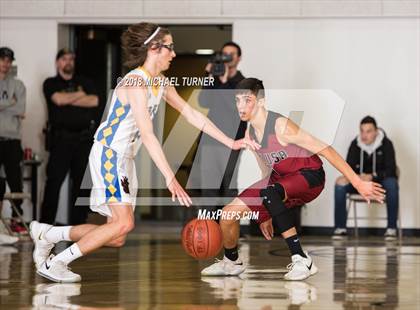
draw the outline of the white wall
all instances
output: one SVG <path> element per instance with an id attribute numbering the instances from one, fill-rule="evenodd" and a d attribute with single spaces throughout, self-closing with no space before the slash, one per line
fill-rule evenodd
<path id="1" fill-rule="evenodd" d="M 419 173 L 420 169 L 420 120 L 419 97 L 420 73 L 419 75 L 420 41 L 419 19 L 370 19 L 312 19 L 278 20 L 254 20 L 238 21 L 234 23 L 233 37 L 241 46 L 244 52 L 241 70 L 248 77 L 254 76 L 263 80 L 266 88 L 281 89 L 306 88 L 320 88 L 333 90 L 347 102 L 333 146 L 345 157 L 350 142 L 358 132 L 358 125 L 361 118 L 368 114 L 375 116 L 379 125 L 384 128 L 396 148 L 397 162 L 401 170 L 400 191 L 403 227 L 407 228 L 420 227 Z M 333 186 L 335 178 L 340 174 L 326 163 L 327 181 L 326 188 L 321 196 L 304 211 L 303 225 L 311 226 L 333 226 Z M 383 226 L 384 223 L 372 222 L 364 224 Z M 281 105 L 280 101 L 268 105 Z"/>
<path id="2" fill-rule="evenodd" d="M 27 96 L 26 117 L 23 122 L 23 134 L 22 143 L 24 147 L 32 148 L 33 152 L 40 154 L 45 159 L 46 154 L 43 149 L 44 145 L 42 129 L 45 124 L 46 116 L 46 106 L 42 91 L 42 83 L 47 77 L 55 74 L 55 70 L 54 61 L 57 50 L 57 33 L 58 29 L 56 21 L 52 20 L 26 19 L 0 19 L 0 46 L 9 46 L 14 50 L 16 59 L 15 64 L 18 68 L 18 78 L 24 82 L 27 90 Z M 43 188 L 45 177 L 45 164 L 41 166 L 39 179 L 40 189 Z M 26 218 L 30 218 L 32 209 L 26 201 L 24 207 Z M 42 195 L 38 194 L 38 202 L 42 199 Z"/>
<path id="3" fill-rule="evenodd" d="M 57 25 L 55 21 L 41 20 L 8 20 L 0 19 L 0 45 L 5 45 L 11 47 L 15 53 L 16 62 L 18 69 L 18 78 L 23 81 L 27 89 L 27 101 L 26 118 L 23 123 L 23 144 L 37 152 L 41 150 L 42 141 L 41 130 L 46 118 L 46 105 L 43 98 L 42 89 L 42 83 L 46 77 L 50 76 L 55 73 L 54 61 L 57 48 Z"/>

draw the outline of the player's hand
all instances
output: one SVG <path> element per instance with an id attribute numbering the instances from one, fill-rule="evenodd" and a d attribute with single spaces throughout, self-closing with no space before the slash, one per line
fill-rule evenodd
<path id="1" fill-rule="evenodd" d="M 354 186 L 355 188 L 359 193 L 369 204 L 371 200 L 379 201 L 377 202 L 384 203 L 385 193 L 385 189 L 383 189 L 381 184 L 374 182 L 361 180 L 359 183 Z"/>
<path id="2" fill-rule="evenodd" d="M 270 217 L 270 219 L 260 224 L 260 229 L 264 236 L 267 240 L 272 240 L 273 236 L 274 236 L 274 232 L 272 223 L 272 219 Z"/>
<path id="3" fill-rule="evenodd" d="M 255 151 L 261 148 L 261 145 L 256 142 L 255 141 L 248 138 L 242 138 L 244 139 L 235 140 L 232 146 L 233 151 L 234 150 L 238 150 L 242 148 L 248 148 Z"/>
<path id="4" fill-rule="evenodd" d="M 178 182 L 174 176 L 168 183 L 167 181 L 167 186 L 168 190 L 172 193 L 172 202 L 175 202 L 176 198 L 177 198 L 180 204 L 184 206 L 188 207 L 192 205 L 192 201 L 190 197 L 189 196 Z"/>
<path id="5" fill-rule="evenodd" d="M 372 181 L 373 179 L 373 175 L 371 174 L 366 174 L 362 173 L 360 176 L 360 178 L 364 181 Z"/>

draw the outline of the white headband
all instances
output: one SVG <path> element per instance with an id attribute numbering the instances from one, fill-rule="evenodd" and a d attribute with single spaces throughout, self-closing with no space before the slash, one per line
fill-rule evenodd
<path id="1" fill-rule="evenodd" d="M 145 45 L 147 44 L 156 36 L 160 29 L 160 27 L 158 27 L 149 38 L 145 40 L 143 44 Z"/>

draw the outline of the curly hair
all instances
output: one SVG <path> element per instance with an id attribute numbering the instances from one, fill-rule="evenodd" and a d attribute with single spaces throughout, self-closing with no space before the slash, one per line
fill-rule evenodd
<path id="1" fill-rule="evenodd" d="M 149 48 L 154 48 L 158 42 L 161 42 L 165 36 L 170 34 L 170 31 L 166 28 L 161 27 L 158 33 L 154 36 L 152 40 L 146 44 L 143 43 L 156 31 L 159 26 L 153 23 L 142 22 L 129 26 L 127 30 L 124 31 L 121 37 L 122 44 L 122 48 L 124 52 L 124 64 L 130 69 L 143 65 L 146 60 L 147 56 L 147 52 Z"/>

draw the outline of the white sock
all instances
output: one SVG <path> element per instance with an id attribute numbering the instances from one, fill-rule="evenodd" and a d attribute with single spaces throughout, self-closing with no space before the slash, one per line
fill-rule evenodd
<path id="1" fill-rule="evenodd" d="M 76 242 L 69 247 L 65 249 L 65 250 L 61 252 L 52 259 L 52 262 L 57 261 L 61 261 L 65 263 L 65 264 L 69 264 L 73 261 L 79 258 L 83 255 L 80 250 Z"/>
<path id="2" fill-rule="evenodd" d="M 47 241 L 53 243 L 57 243 L 61 241 L 72 241 L 70 238 L 70 231 L 72 227 L 73 226 L 54 226 L 48 230 L 45 234 L 44 236 Z"/>

